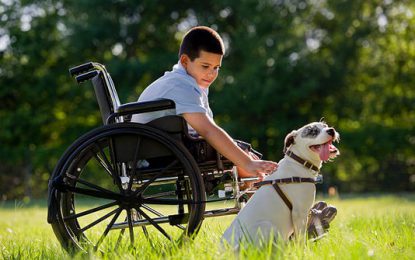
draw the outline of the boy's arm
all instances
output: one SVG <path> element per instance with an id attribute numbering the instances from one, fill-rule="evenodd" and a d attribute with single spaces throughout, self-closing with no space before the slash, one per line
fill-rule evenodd
<path id="1" fill-rule="evenodd" d="M 253 176 L 262 176 L 275 170 L 277 166 L 276 162 L 257 160 L 253 160 L 235 144 L 232 138 L 221 128 L 215 124 L 215 122 L 204 113 L 184 113 L 183 116 L 185 119 L 196 131 L 201 136 L 220 153 L 231 161 L 236 165 L 241 167 L 247 171 Z"/>

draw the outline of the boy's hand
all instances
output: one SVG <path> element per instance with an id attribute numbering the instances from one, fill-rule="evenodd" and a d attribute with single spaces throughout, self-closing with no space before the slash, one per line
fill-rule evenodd
<path id="1" fill-rule="evenodd" d="M 276 162 L 260 160 L 253 159 L 253 160 L 243 167 L 238 167 L 238 173 L 239 177 L 243 178 L 254 177 L 259 177 L 259 180 L 262 181 L 264 177 L 272 173 L 278 168 L 278 164 Z"/>
<path id="2" fill-rule="evenodd" d="M 259 181 L 262 181 L 264 177 L 272 173 L 278 168 L 278 164 L 274 162 L 270 161 L 266 161 L 260 160 L 256 154 L 250 152 L 246 152 L 252 160 L 251 166 L 246 167 L 246 169 L 245 169 L 241 167 L 237 167 L 238 176 L 241 178 L 258 177 L 259 177 Z M 252 167 L 249 170 L 248 167 Z"/>

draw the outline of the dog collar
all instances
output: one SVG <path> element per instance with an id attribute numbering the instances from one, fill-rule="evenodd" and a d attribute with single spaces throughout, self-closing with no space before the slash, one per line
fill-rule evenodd
<path id="1" fill-rule="evenodd" d="M 286 154 L 286 155 L 290 157 L 301 164 L 308 169 L 312 170 L 318 173 L 319 172 L 319 168 L 308 161 L 305 160 L 301 158 L 295 154 L 291 151 L 287 151 Z"/>

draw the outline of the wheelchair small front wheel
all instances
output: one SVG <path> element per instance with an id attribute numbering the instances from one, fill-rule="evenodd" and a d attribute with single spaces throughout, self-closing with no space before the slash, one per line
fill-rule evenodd
<path id="1" fill-rule="evenodd" d="M 77 140 L 65 153 L 54 170 L 49 187 L 49 212 L 48 217 L 55 233 L 63 246 L 70 250 L 112 250 L 119 247 L 135 245 L 135 241 L 147 241 L 152 244 L 162 241 L 176 241 L 182 238 L 194 236 L 199 230 L 204 214 L 206 196 L 202 178 L 196 162 L 183 145 L 165 133 L 154 128 L 139 124 L 125 123 L 101 127 L 90 132 Z"/>

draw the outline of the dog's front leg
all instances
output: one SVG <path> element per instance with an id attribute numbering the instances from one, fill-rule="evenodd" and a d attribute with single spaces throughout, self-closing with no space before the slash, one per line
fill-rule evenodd
<path id="1" fill-rule="evenodd" d="M 292 210 L 292 219 L 294 232 L 294 236 L 298 241 L 305 242 L 306 240 L 307 219 L 308 215 L 308 211 L 303 208 L 298 208 L 294 207 Z"/>

